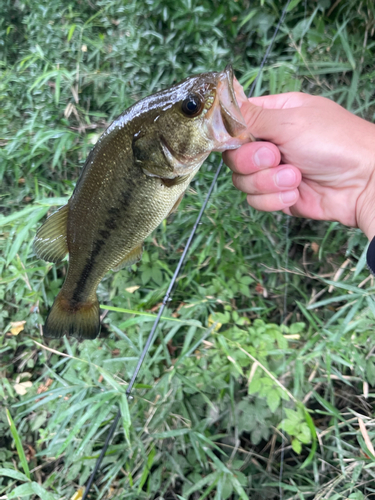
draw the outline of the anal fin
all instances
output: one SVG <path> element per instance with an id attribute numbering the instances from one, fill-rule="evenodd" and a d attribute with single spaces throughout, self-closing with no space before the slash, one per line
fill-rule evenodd
<path id="1" fill-rule="evenodd" d="M 128 253 L 126 255 L 116 266 L 112 268 L 113 271 L 117 271 L 125 267 L 130 267 L 141 259 L 143 250 L 143 243 L 141 243 L 141 244 Z"/>
<path id="2" fill-rule="evenodd" d="M 50 262 L 58 263 L 65 257 L 68 252 L 67 237 L 68 205 L 65 205 L 51 215 L 38 230 L 34 240 L 33 248 L 36 255 L 43 260 Z"/>

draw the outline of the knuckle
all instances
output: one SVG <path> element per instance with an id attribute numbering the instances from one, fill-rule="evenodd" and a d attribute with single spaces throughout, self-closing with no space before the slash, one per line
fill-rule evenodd
<path id="1" fill-rule="evenodd" d="M 260 173 L 253 174 L 252 185 L 253 183 L 254 191 L 261 194 L 266 193 L 269 186 L 268 177 L 267 173 L 262 172 L 258 172 Z"/>
<path id="2" fill-rule="evenodd" d="M 249 102 L 247 105 L 242 107 L 241 111 L 244 117 L 246 123 L 249 129 L 253 128 L 259 119 L 261 114 L 264 110 L 262 108 L 254 105 Z"/>
<path id="3" fill-rule="evenodd" d="M 244 176 L 237 174 L 233 173 L 232 176 L 232 180 L 233 184 L 237 189 L 241 191 L 246 192 L 244 188 Z"/>
<path id="4" fill-rule="evenodd" d="M 224 163 L 230 168 L 234 168 L 233 167 L 235 164 L 235 157 L 234 153 L 236 152 L 232 151 L 228 150 L 229 151 L 224 151 L 222 155 Z"/>

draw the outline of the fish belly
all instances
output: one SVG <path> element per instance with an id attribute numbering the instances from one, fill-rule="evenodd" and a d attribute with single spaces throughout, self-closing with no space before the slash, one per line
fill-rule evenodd
<path id="1" fill-rule="evenodd" d="M 70 208 L 68 230 L 69 266 L 68 274 L 63 288 L 65 295 L 81 302 L 94 295 L 99 282 L 109 270 L 117 267 L 135 249 L 142 246 L 144 240 L 169 214 L 179 198 L 189 185 L 190 177 L 182 184 L 166 187 L 161 179 L 143 175 L 143 179 L 138 179 L 132 189 L 114 190 L 109 202 L 97 204 L 95 211 L 95 200 L 88 212 L 86 205 L 81 207 L 76 203 Z M 118 197 L 113 196 L 117 190 Z"/>

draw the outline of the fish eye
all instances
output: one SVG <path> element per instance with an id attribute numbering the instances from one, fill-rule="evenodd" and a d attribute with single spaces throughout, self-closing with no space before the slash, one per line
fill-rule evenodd
<path id="1" fill-rule="evenodd" d="M 199 114 L 203 106 L 203 104 L 201 98 L 195 94 L 189 94 L 186 99 L 182 102 L 182 108 L 181 108 L 183 112 L 186 116 L 193 117 Z"/>

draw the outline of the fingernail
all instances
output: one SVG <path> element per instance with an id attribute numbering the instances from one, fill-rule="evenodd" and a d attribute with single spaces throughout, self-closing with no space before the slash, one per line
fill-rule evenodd
<path id="1" fill-rule="evenodd" d="M 294 185 L 296 180 L 296 175 L 293 169 L 281 169 L 276 175 L 275 182 L 278 187 L 289 187 Z"/>
<path id="2" fill-rule="evenodd" d="M 297 197 L 297 195 L 296 191 L 288 191 L 284 192 L 281 192 L 280 194 L 282 202 L 287 204 L 291 203 L 295 201 Z"/>
<path id="3" fill-rule="evenodd" d="M 268 168 L 274 166 L 275 162 L 275 154 L 269 148 L 265 147 L 261 147 L 254 153 L 253 160 L 256 166 L 260 168 Z"/>

